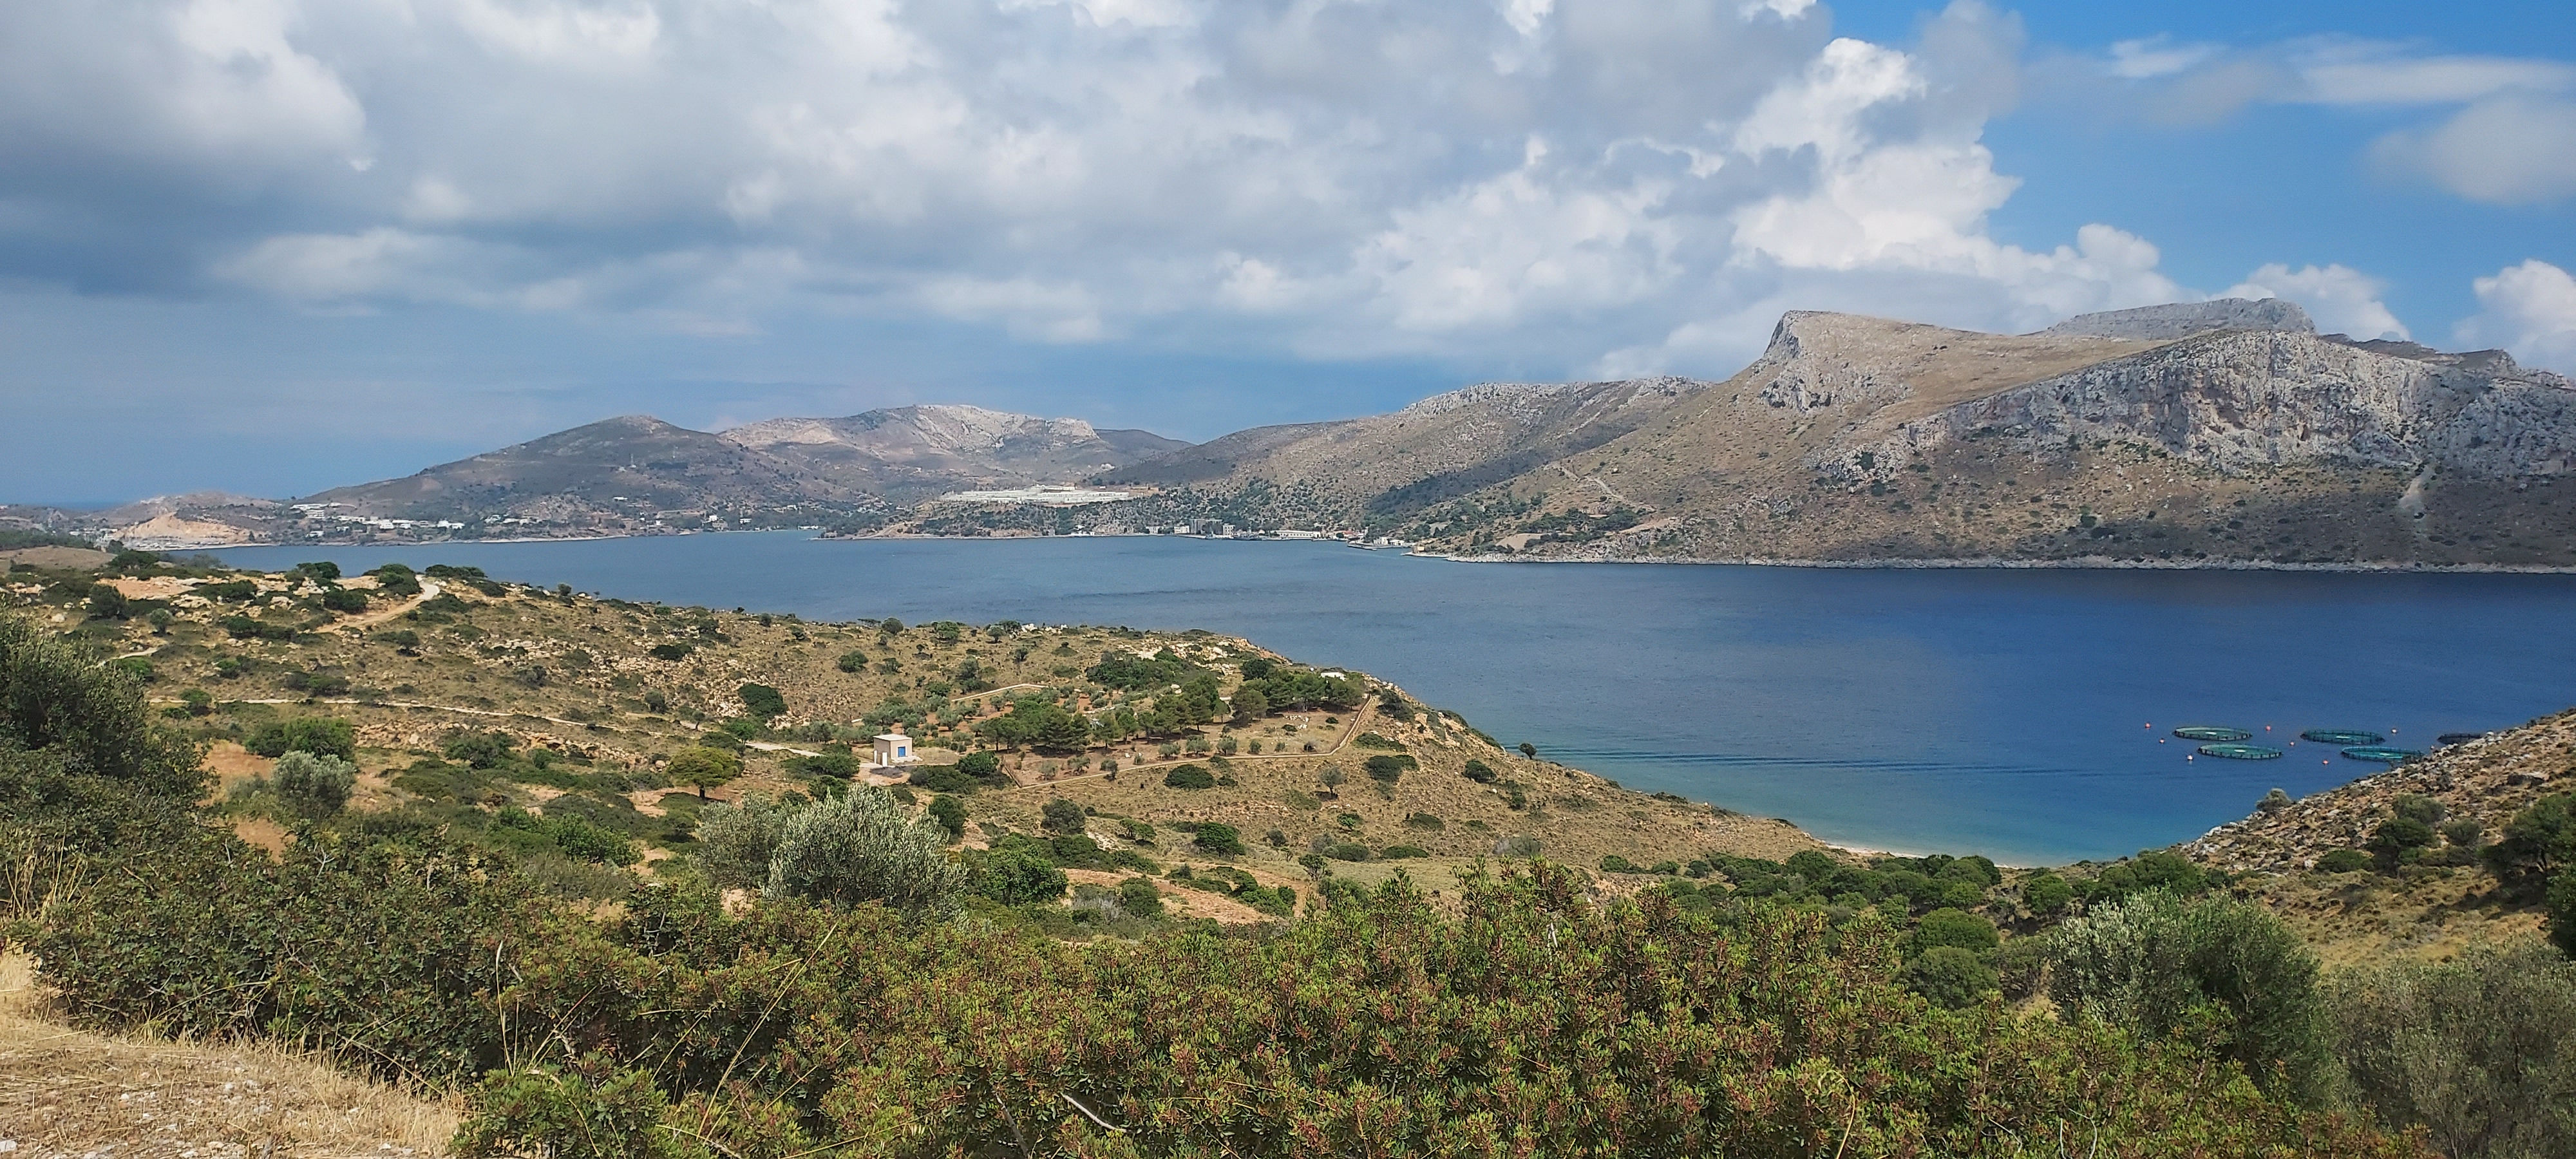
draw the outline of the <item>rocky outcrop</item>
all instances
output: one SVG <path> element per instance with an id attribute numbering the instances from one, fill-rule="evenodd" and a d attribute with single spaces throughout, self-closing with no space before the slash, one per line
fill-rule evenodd
<path id="1" fill-rule="evenodd" d="M 2284 331 L 2226 331 L 2183 340 L 1957 405 L 1904 426 L 1869 446 L 1878 458 L 1900 460 L 1960 439 L 1999 437 L 2042 457 L 2082 443 L 2139 442 L 2187 462 L 2230 474 L 2262 467 L 2317 463 L 2413 471 L 2432 470 L 2466 478 L 2497 479 L 2564 474 L 2576 452 L 2576 388 L 2557 375 L 2522 370 L 2497 351 L 2478 358 L 2404 356 L 2307 334 Z"/>
<path id="2" fill-rule="evenodd" d="M 2050 336 L 2080 336 L 2169 342 L 2205 332 L 2228 330 L 2264 330 L 2314 334 L 2314 323 L 2298 304 L 2279 299 L 2228 299 L 2191 303 L 2177 303 L 2078 315 L 2038 332 Z"/>

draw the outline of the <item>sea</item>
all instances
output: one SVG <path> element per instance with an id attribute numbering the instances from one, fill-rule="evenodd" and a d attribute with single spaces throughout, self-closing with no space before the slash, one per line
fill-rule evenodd
<path id="1" fill-rule="evenodd" d="M 2576 705 L 2576 575 L 2070 569 L 1891 569 L 1448 561 L 1318 542 L 1149 537 L 833 540 L 787 531 L 577 541 L 225 549 L 232 565 L 268 569 L 324 558 L 353 573 L 385 563 L 477 565 L 495 577 L 642 601 L 791 613 L 810 619 L 880 618 L 1206 629 L 1247 638 L 1299 661 L 1367 671 L 1497 737 L 1642 791 L 1668 791 L 1744 813 L 1784 818 L 1833 843 L 1887 852 L 1977 854 L 2029 866 L 2117 857 L 2187 839 L 2244 814 L 2273 786 L 2301 796 L 2381 769 L 2296 737 L 2312 727 L 2379 731 L 2394 745 L 2429 749 L 2439 734 L 2499 729 Z M 2262 762 L 2203 757 L 2170 730 L 2185 724 L 2239 726 L 2287 755 Z"/>

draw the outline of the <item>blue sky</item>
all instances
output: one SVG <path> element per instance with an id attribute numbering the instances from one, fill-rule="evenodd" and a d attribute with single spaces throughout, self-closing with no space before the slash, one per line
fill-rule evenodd
<path id="1" fill-rule="evenodd" d="M 1280 0 L 773 0 L 101 0 L 0 10 L 0 397 L 0 501 L 105 502 L 206 487 L 279 496 L 393 474 L 621 412 L 701 426 L 950 400 L 1207 438 L 1242 426 L 1374 412 L 1468 382 L 1672 373 L 1722 378 L 1751 358 L 1782 309 L 1850 309 L 1983 329 L 2028 330 L 2078 311 L 2233 293 L 2298 299 L 2329 329 L 2512 350 L 2527 363 L 2576 370 L 2576 19 L 2550 4 L 1825 4 L 1802 0 Z"/>

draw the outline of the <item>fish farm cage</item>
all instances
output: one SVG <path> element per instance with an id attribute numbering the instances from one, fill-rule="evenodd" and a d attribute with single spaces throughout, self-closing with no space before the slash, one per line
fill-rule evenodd
<path id="1" fill-rule="evenodd" d="M 2375 746 L 2384 743 L 2386 737 L 2378 733 L 2355 730 L 2311 729 L 2301 733 L 2302 738 L 2313 742 L 2346 746 Z"/>
<path id="2" fill-rule="evenodd" d="M 2195 726 L 2180 727 L 2173 730 L 2174 737 L 2188 740 L 2206 742 L 2238 742 L 2250 740 L 2253 733 L 2243 729 L 2221 726 Z"/>
<path id="3" fill-rule="evenodd" d="M 2219 758 L 2241 760 L 2267 760 L 2281 758 L 2284 754 L 2283 750 L 2267 746 L 2239 743 L 2212 743 L 2199 746 L 2196 752 Z"/>
<path id="4" fill-rule="evenodd" d="M 2341 748 L 2340 753 L 2344 758 L 2360 761 L 2394 764 L 2423 756 L 2422 751 L 2372 745 L 2364 745 Z"/>

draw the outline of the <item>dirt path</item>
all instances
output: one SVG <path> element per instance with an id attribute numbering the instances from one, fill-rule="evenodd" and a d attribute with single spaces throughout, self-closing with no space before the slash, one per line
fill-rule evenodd
<path id="1" fill-rule="evenodd" d="M 363 629 L 388 621 L 415 609 L 443 592 L 443 585 L 433 581 L 422 581 L 421 592 L 400 605 L 347 617 L 334 626 L 336 630 L 346 631 Z"/>

